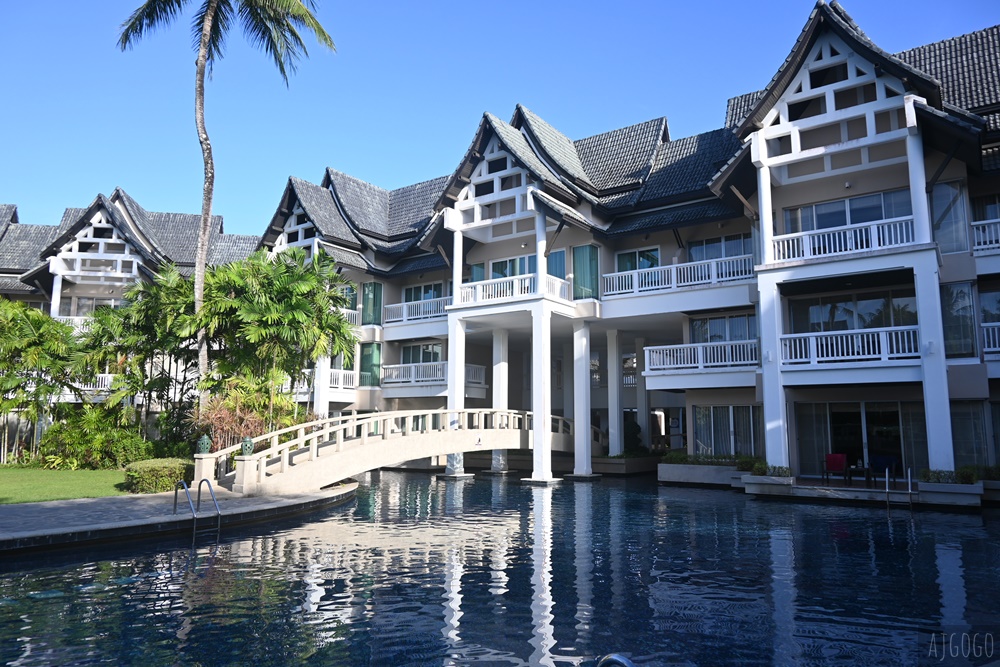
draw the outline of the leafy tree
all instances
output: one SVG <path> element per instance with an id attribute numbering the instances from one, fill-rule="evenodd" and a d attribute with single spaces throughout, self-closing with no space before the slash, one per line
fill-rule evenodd
<path id="1" fill-rule="evenodd" d="M 71 361 L 78 348 L 72 326 L 56 321 L 47 314 L 18 302 L 0 300 L 0 412 L 3 416 L 4 426 L 0 462 L 6 462 L 9 431 L 7 427 L 8 415 L 17 414 L 15 439 L 20 432 L 21 420 L 25 419 L 33 428 L 31 456 L 37 455 L 38 433 L 51 416 L 55 400 L 65 392 L 79 392 L 72 370 Z M 12 451 L 15 459 L 18 455 L 18 444 L 16 440 Z"/>
<path id="2" fill-rule="evenodd" d="M 204 304 L 207 260 L 215 170 L 211 144 L 204 119 L 204 85 L 206 69 L 211 70 L 216 60 L 222 59 L 224 43 L 231 26 L 238 21 L 249 41 L 270 56 L 287 84 L 289 72 L 294 72 L 297 60 L 303 55 L 309 55 L 299 30 L 311 32 L 320 44 L 333 49 L 333 41 L 314 16 L 315 4 L 313 0 L 203 0 L 195 14 L 192 29 L 197 47 L 195 82 L 195 120 L 204 163 L 204 179 L 202 209 L 198 238 L 194 279 L 194 311 L 199 314 Z M 146 0 L 122 26 L 118 44 L 125 51 L 149 32 L 172 22 L 190 0 Z M 197 333 L 198 377 L 201 382 L 209 375 L 208 332 L 201 327 Z M 208 397 L 202 390 L 200 405 Z"/>

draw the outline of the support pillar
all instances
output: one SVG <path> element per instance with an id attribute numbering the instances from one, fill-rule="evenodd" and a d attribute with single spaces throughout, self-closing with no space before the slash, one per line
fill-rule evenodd
<path id="1" fill-rule="evenodd" d="M 55 274 L 53 278 L 53 284 L 50 302 L 50 315 L 52 318 L 59 316 L 60 312 L 62 284 L 63 279 L 61 274 Z"/>
<path id="2" fill-rule="evenodd" d="M 493 332 L 493 344 L 492 405 L 495 410 L 507 410 L 509 406 L 509 331 L 496 328 Z M 509 472 L 507 450 L 503 449 L 497 449 L 492 452 L 491 468 L 490 472 L 494 474 L 504 474 Z M 509 427 L 506 416 L 500 416 L 501 424 L 494 424 L 494 428 L 501 427 Z"/>
<path id="3" fill-rule="evenodd" d="M 643 374 L 646 368 L 644 346 L 645 348 L 645 338 L 637 337 L 635 341 L 636 361 L 636 398 L 637 406 L 636 419 L 641 429 L 640 434 L 640 442 L 645 443 L 647 447 L 652 445 L 649 423 L 650 419 L 649 400 L 646 385 L 646 379 Z"/>
<path id="4" fill-rule="evenodd" d="M 760 300 L 760 344 L 762 352 L 763 407 L 765 427 L 765 455 L 768 464 L 775 466 L 789 466 L 787 422 L 787 406 L 785 392 L 781 379 L 780 352 L 780 336 L 783 329 L 783 323 L 780 294 L 776 283 L 763 277 L 759 282 Z"/>
<path id="5" fill-rule="evenodd" d="M 932 253 L 927 253 L 925 261 L 914 263 L 914 281 L 917 311 L 919 315 L 919 341 L 921 348 L 922 386 L 924 401 L 929 469 L 954 470 L 955 466 L 950 407 L 950 397 L 944 339 L 940 281 L 938 273 L 936 255 Z"/>
<path id="6" fill-rule="evenodd" d="M 523 480 L 528 483 L 549 484 L 556 482 L 552 475 L 551 376 L 551 313 L 544 300 L 536 303 L 532 310 L 532 390 L 533 468 L 531 477 Z"/>
<path id="7" fill-rule="evenodd" d="M 615 456 L 623 453 L 623 420 L 621 402 L 622 372 L 621 354 L 618 330 L 609 330 L 607 333 L 608 347 L 607 361 L 608 365 L 607 383 L 609 420 L 609 456 Z"/>
<path id="8" fill-rule="evenodd" d="M 916 122 L 915 111 L 913 107 L 914 97 L 907 95 L 905 101 L 905 107 L 908 133 L 906 139 L 907 164 L 914 226 L 914 242 L 919 243 L 928 243 L 933 241 L 931 230 L 931 221 L 927 190 L 927 181 L 922 138 Z"/>
<path id="9" fill-rule="evenodd" d="M 447 408 L 449 412 L 449 426 L 453 431 L 465 427 L 464 414 L 459 411 L 464 410 L 465 384 L 466 322 L 456 316 L 449 316 L 448 358 L 447 369 L 448 377 L 448 387 Z M 460 453 L 447 455 L 445 478 L 472 477 L 464 471 L 464 455 Z"/>
<path id="10" fill-rule="evenodd" d="M 315 367 L 313 373 L 313 410 L 320 418 L 327 418 L 329 414 L 329 400 L 331 365 L 331 360 L 328 356 L 324 356 L 316 361 Z"/>
<path id="11" fill-rule="evenodd" d="M 591 404 L 590 369 L 590 323 L 580 320 L 573 323 L 573 375 L 579 380 L 573 383 L 574 425 L 574 478 L 581 477 L 585 478 L 594 477 L 592 469 Z"/>
<path id="12" fill-rule="evenodd" d="M 576 417 L 574 401 L 575 390 L 574 375 L 574 345 L 572 341 L 569 343 L 562 345 L 562 399 L 563 417 L 570 421 L 574 421 Z"/>

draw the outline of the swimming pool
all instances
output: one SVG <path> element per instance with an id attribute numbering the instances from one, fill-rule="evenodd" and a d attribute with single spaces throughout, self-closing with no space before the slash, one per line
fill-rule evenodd
<path id="1" fill-rule="evenodd" d="M 981 516 L 763 502 L 731 492 L 657 487 L 653 481 L 611 479 L 539 489 L 501 478 L 442 482 L 420 473 L 381 472 L 365 477 L 356 503 L 280 524 L 228 533 L 219 544 L 200 544 L 194 552 L 176 543 L 143 545 L 6 567 L 0 578 L 0 664 L 285 665 L 543 665 L 592 664 L 595 656 L 618 651 L 645 665 L 811 664 L 880 665 L 947 664 L 933 659 L 938 634 L 1000 636 L 1000 535 L 997 523 Z"/>

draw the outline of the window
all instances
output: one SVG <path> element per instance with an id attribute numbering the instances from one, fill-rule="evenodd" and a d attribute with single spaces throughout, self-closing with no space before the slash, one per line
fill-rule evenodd
<path id="1" fill-rule="evenodd" d="M 973 198 L 972 203 L 973 221 L 981 221 L 996 220 L 1000 219 L 1000 195 L 996 194 Z"/>
<path id="2" fill-rule="evenodd" d="M 745 233 L 688 242 L 688 257 L 691 262 L 695 262 L 728 257 L 735 257 L 749 255 L 753 253 L 752 239 L 750 233 Z"/>
<path id="3" fill-rule="evenodd" d="M 341 289 L 341 293 L 346 301 L 346 308 L 350 310 L 357 310 L 357 292 L 356 287 L 352 284 Z"/>
<path id="4" fill-rule="evenodd" d="M 362 325 L 378 325 L 382 324 L 382 284 L 377 282 L 372 282 L 368 283 L 364 283 L 362 297 L 363 301 L 362 310 Z"/>
<path id="5" fill-rule="evenodd" d="M 469 282 L 479 282 L 485 280 L 485 264 L 480 262 L 470 265 Z"/>
<path id="6" fill-rule="evenodd" d="M 488 161 L 487 166 L 487 174 L 494 174 L 507 169 L 507 158 L 505 157 L 500 158 Z"/>
<path id="7" fill-rule="evenodd" d="M 698 343 L 755 340 L 759 337 L 755 313 L 736 315 L 693 319 L 690 321 L 691 343 Z"/>
<path id="8" fill-rule="evenodd" d="M 547 274 L 561 279 L 565 279 L 566 273 L 566 254 L 565 250 L 557 250 L 550 253 L 547 259 Z"/>
<path id="9" fill-rule="evenodd" d="M 573 247 L 573 299 L 597 298 L 599 281 L 598 247 L 591 245 Z"/>
<path id="10" fill-rule="evenodd" d="M 794 208 L 784 209 L 784 234 L 791 234 L 819 230 L 854 224 L 860 224 L 882 220 L 887 220 L 912 216 L 912 210 L 909 189 L 897 190 Z"/>
<path id="11" fill-rule="evenodd" d="M 763 456 L 764 444 L 762 405 L 737 405 L 735 406 L 694 406 L 694 421 L 695 453 L 699 455 L 732 455 Z"/>
<path id="12" fill-rule="evenodd" d="M 648 248 L 621 252 L 616 255 L 616 261 L 617 271 L 622 272 L 659 267 L 659 248 Z"/>
<path id="13" fill-rule="evenodd" d="M 914 288 L 895 288 L 855 294 L 833 295 L 790 300 L 790 310 L 792 334 L 910 326 L 918 324 Z"/>
<path id="14" fill-rule="evenodd" d="M 442 361 L 442 343 L 425 343 L 423 344 L 407 345 L 402 347 L 401 364 L 433 363 Z"/>
<path id="15" fill-rule="evenodd" d="M 360 371 L 359 384 L 362 386 L 379 386 L 381 375 L 381 343 L 362 343 L 360 347 Z"/>
<path id="16" fill-rule="evenodd" d="M 937 183 L 933 189 L 931 196 L 931 214 L 934 239 L 938 243 L 941 253 L 951 253 L 968 251 L 968 227 L 965 206 L 965 189 L 961 182 Z"/>
<path id="17" fill-rule="evenodd" d="M 972 288 L 971 283 L 954 283 L 941 286 L 941 302 L 946 358 L 970 357 L 975 355 L 975 320 L 973 306 Z"/>
<path id="18" fill-rule="evenodd" d="M 809 72 L 810 88 L 814 89 L 842 81 L 848 79 L 848 68 L 846 63 L 842 63 L 832 66 L 815 70 Z"/>
<path id="19" fill-rule="evenodd" d="M 954 461 L 956 469 L 966 466 L 981 466 L 988 465 L 989 457 L 985 432 L 985 422 L 983 406 L 982 402 L 968 401 L 953 401 L 950 405 L 954 457 Z"/>
<path id="20" fill-rule="evenodd" d="M 491 279 L 503 278 L 536 273 L 536 255 L 526 255 L 513 258 L 493 261 L 491 264 Z"/>
<path id="21" fill-rule="evenodd" d="M 424 285 L 412 286 L 404 288 L 403 295 L 403 301 L 407 303 L 435 299 L 443 297 L 443 283 L 438 282 Z"/>

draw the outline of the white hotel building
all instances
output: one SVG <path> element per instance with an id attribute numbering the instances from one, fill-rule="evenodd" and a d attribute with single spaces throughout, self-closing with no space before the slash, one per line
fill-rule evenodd
<path id="1" fill-rule="evenodd" d="M 330 253 L 356 287 L 349 314 L 358 328 L 359 346 L 353 369 L 334 359 L 317 365 L 314 401 L 322 412 L 490 407 L 530 410 L 535 414 L 533 479 L 553 479 L 552 454 L 549 446 L 553 416 L 575 423 L 573 472 L 588 475 L 594 444 L 606 441 L 611 455 L 622 451 L 628 421 L 638 421 L 644 446 L 686 446 L 691 453 L 751 453 L 803 476 L 820 474 L 824 453 L 844 452 L 850 461 L 889 456 L 913 471 L 998 464 L 1000 432 L 1000 25 L 896 54 L 884 53 L 837 4 L 819 3 L 767 88 L 731 99 L 723 128 L 674 140 L 664 117 L 574 141 L 521 105 L 508 122 L 487 113 L 455 173 L 390 192 L 329 168 L 318 185 L 292 177 L 262 238 L 224 235 L 220 219 L 213 255 L 218 263 L 244 256 L 257 245 Z M 146 212 L 120 190 L 85 209 L 69 209 L 60 228 L 19 224 L 14 207 L 0 207 L 0 288 L 11 297 L 43 302 L 55 316 L 79 317 L 167 260 L 184 264 L 193 253 L 180 226 L 195 217 Z"/>

